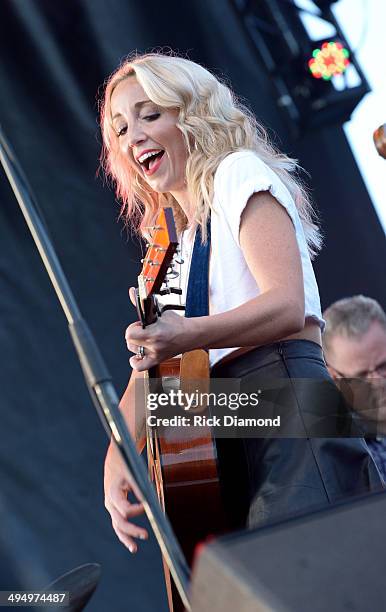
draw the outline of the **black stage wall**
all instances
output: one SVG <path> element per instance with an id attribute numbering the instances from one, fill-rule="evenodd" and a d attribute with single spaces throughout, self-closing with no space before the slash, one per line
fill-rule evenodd
<path id="1" fill-rule="evenodd" d="M 274 102 L 270 83 L 227 0 L 143 2 L 128 0 L 3 0 L 0 4 L 1 100 L 0 121 L 26 173 L 39 202 L 71 286 L 103 352 L 119 392 L 123 390 L 129 373 L 123 336 L 125 326 L 134 319 L 133 309 L 127 305 L 127 287 L 134 283 L 138 268 L 138 244 L 133 242 L 117 220 L 119 208 L 111 192 L 96 175 L 100 139 L 97 124 L 96 90 L 124 56 L 134 49 L 144 51 L 167 45 L 225 76 L 275 134 L 282 148 L 299 159 L 312 176 L 313 193 L 321 214 L 327 245 L 315 264 L 324 306 L 338 297 L 360 291 L 375 297 L 386 307 L 386 290 L 382 275 L 385 252 L 385 239 L 341 128 L 331 127 L 309 134 L 299 142 L 292 142 Z M 136 557 L 132 559 L 113 534 L 108 516 L 103 508 L 102 469 L 107 440 L 90 401 L 67 331 L 65 320 L 5 178 L 1 174 L 0 185 L 1 381 L 0 490 L 0 589 L 39 588 L 59 574 L 82 562 L 95 561 L 102 563 L 102 582 L 89 608 L 96 612 L 132 610 L 166 610 L 160 558 L 154 540 L 144 544 Z"/>

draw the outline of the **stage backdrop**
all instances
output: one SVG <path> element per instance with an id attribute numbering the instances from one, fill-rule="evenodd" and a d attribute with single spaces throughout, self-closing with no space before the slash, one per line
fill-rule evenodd
<path id="1" fill-rule="evenodd" d="M 275 103 L 270 83 L 240 25 L 231 3 L 226 0 L 155 1 L 117 0 L 2 0 L 0 8 L 1 94 L 0 121 L 33 188 L 58 253 L 83 314 L 95 334 L 120 394 L 130 374 L 123 330 L 136 317 L 126 293 L 139 271 L 139 249 L 118 220 L 119 207 L 113 194 L 97 175 L 100 137 L 97 121 L 97 92 L 107 76 L 131 50 L 146 51 L 168 46 L 203 64 L 232 83 L 236 92 L 244 97 L 286 152 L 299 158 L 311 176 L 312 194 L 320 210 L 326 245 L 315 265 L 324 306 L 340 296 L 360 292 L 376 297 L 386 306 L 384 278 L 385 240 L 340 126 L 312 132 L 298 142 L 292 142 Z M 102 563 L 102 580 L 89 608 L 96 612 L 134 610 L 166 610 L 160 555 L 152 537 L 133 558 L 116 539 L 103 504 L 102 472 L 107 440 L 87 392 L 61 310 L 9 186 L 1 172 L 0 183 L 0 271 L 1 318 L 0 337 L 1 358 L 0 509 L 0 589 L 37 589 L 76 565 L 86 562 Z"/>

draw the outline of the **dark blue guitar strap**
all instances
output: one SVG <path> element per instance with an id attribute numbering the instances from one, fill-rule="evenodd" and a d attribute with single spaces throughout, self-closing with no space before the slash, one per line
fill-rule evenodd
<path id="1" fill-rule="evenodd" d="M 207 242 L 202 245 L 201 238 L 201 229 L 199 225 L 196 231 L 192 255 L 187 289 L 185 315 L 187 317 L 196 317 L 209 315 L 209 264 L 211 235 L 210 230 L 210 218 L 207 224 Z"/>

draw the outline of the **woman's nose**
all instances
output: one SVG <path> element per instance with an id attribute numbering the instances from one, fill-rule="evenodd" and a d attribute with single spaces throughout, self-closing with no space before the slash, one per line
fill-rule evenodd
<path id="1" fill-rule="evenodd" d="M 128 128 L 127 133 L 127 139 L 128 145 L 131 149 L 139 144 L 140 144 L 146 140 L 146 134 L 144 134 L 143 130 L 142 130 L 137 127 L 133 127 L 132 129 Z"/>

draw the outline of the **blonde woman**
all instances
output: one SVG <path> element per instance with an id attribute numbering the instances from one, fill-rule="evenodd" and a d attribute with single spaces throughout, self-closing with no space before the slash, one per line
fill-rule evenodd
<path id="1" fill-rule="evenodd" d="M 127 347 L 135 355 L 129 359 L 134 372 L 120 404 L 139 451 L 144 447 L 143 420 L 134 417 L 133 384 L 147 369 L 171 357 L 196 348 L 209 349 L 212 376 L 260 381 L 269 378 L 330 380 L 321 352 L 321 330 L 324 324 L 311 258 L 320 248 L 321 239 L 307 195 L 296 178 L 297 162 L 278 152 L 269 144 L 265 131 L 226 85 L 203 67 L 182 57 L 154 53 L 130 58 L 110 77 L 106 87 L 102 110 L 103 151 L 102 160 L 106 173 L 112 178 L 122 205 L 122 214 L 143 237 L 162 206 L 173 206 L 183 251 L 180 284 L 191 316 L 186 318 L 170 311 L 144 330 L 137 322 L 126 328 Z M 248 506 L 245 512 L 245 523 L 251 526 L 330 503 L 347 495 L 382 486 L 379 475 L 361 438 L 310 439 L 251 438 L 243 441 L 245 473 L 236 472 L 231 446 L 223 443 L 219 459 L 225 479 L 224 500 L 237 496 L 237 482 L 245 477 L 248 489 Z M 105 502 L 119 540 L 135 553 L 138 539 L 147 538 L 147 532 L 131 521 L 144 510 L 140 504 L 130 503 L 126 497 L 131 487 L 115 446 L 110 444 L 105 463 Z M 300 416 L 309 409 L 312 398 L 295 396 L 291 400 Z"/>

